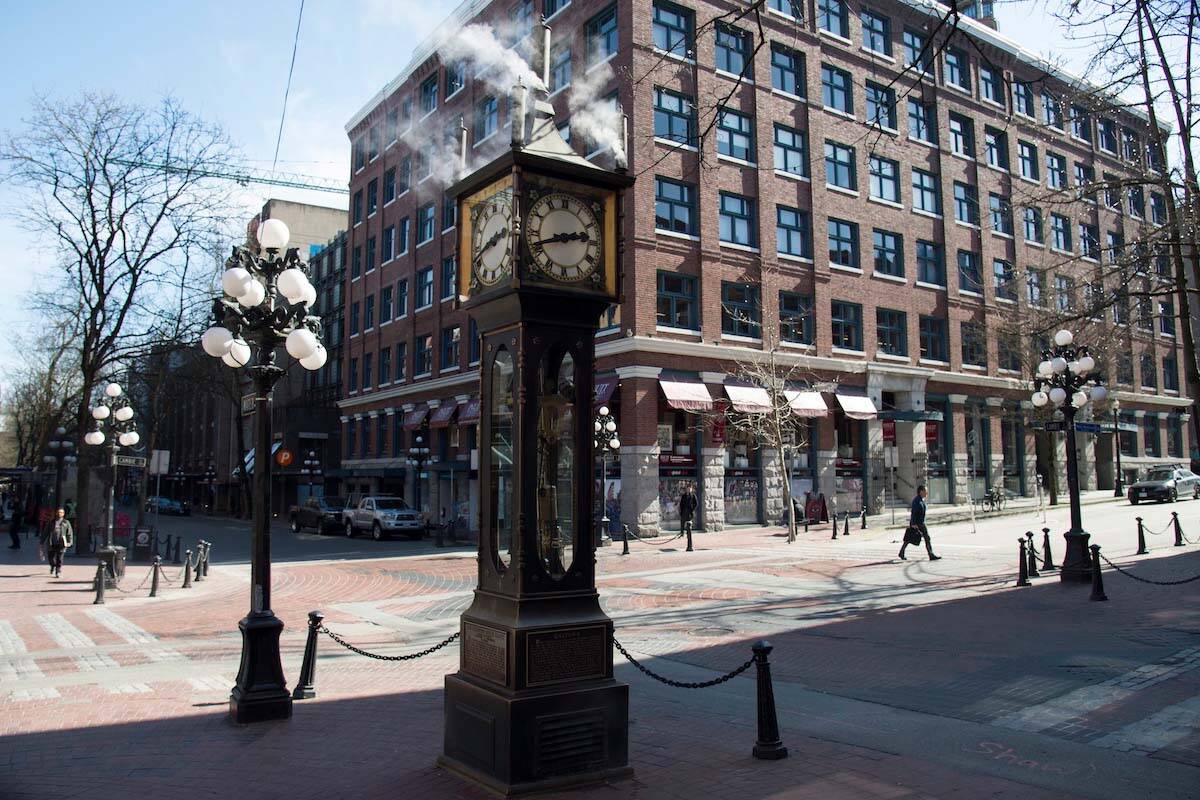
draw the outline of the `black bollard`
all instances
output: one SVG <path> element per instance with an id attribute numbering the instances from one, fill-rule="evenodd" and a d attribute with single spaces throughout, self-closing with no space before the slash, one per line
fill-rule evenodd
<path id="1" fill-rule="evenodd" d="M 1138 549 L 1136 554 L 1140 555 L 1147 554 L 1148 550 L 1146 546 L 1144 534 L 1143 519 L 1140 517 L 1136 517 L 1137 529 Z"/>
<path id="2" fill-rule="evenodd" d="M 193 569 L 193 580 L 196 584 L 204 579 L 202 567 L 204 543 L 201 539 L 197 544 Z"/>
<path id="3" fill-rule="evenodd" d="M 692 530 L 691 525 L 689 522 L 686 529 L 686 537 L 687 543 L 686 548 L 686 552 L 693 552 L 693 545 Z"/>
<path id="4" fill-rule="evenodd" d="M 1026 537 L 1028 541 L 1027 550 L 1027 571 L 1030 578 L 1040 577 L 1037 566 L 1036 551 L 1033 545 L 1033 536 L 1032 532 L 1027 532 Z"/>
<path id="5" fill-rule="evenodd" d="M 149 597 L 156 597 L 158 593 L 160 576 L 161 562 L 161 557 L 157 555 L 153 559 L 152 571 L 153 569 L 151 587 Z"/>
<path id="6" fill-rule="evenodd" d="M 182 563 L 180 554 L 181 550 L 182 535 L 175 537 L 173 557 L 172 560 L 173 565 L 179 565 Z"/>
<path id="7" fill-rule="evenodd" d="M 1024 538 L 1018 537 L 1019 547 L 1019 552 L 1018 556 L 1019 564 L 1019 574 L 1016 586 L 1021 587 L 1026 587 L 1031 586 L 1028 576 L 1026 555 L 1025 542 Z"/>
<path id="8" fill-rule="evenodd" d="M 865 531 L 868 527 L 867 520 L 867 511 L 864 505 L 861 514 L 861 529 Z"/>
<path id="9" fill-rule="evenodd" d="M 1184 547 L 1184 542 L 1181 527 L 1177 512 L 1172 512 L 1172 519 L 1175 536 L 1174 546 L 1179 547 Z"/>
<path id="10" fill-rule="evenodd" d="M 836 540 L 838 537 L 838 523 L 836 513 L 831 515 L 832 525 L 832 540 Z"/>
<path id="11" fill-rule="evenodd" d="M 752 649 L 757 670 L 757 740 L 753 749 L 753 756 L 758 759 L 777 760 L 787 757 L 787 749 L 781 742 L 768 657 L 773 648 L 766 640 L 760 640 L 753 645 Z"/>
<path id="12" fill-rule="evenodd" d="M 1049 533 L 1049 529 L 1043 529 L 1043 563 L 1041 569 L 1043 571 L 1049 571 L 1057 569 L 1053 561 L 1051 551 L 1051 545 Z"/>
<path id="13" fill-rule="evenodd" d="M 1100 561 L 1100 546 L 1093 544 L 1090 548 L 1092 555 L 1092 589 L 1090 597 L 1090 601 L 1108 601 L 1103 585 Z"/>
<path id="14" fill-rule="evenodd" d="M 849 536 L 849 512 L 847 511 L 844 516 L 843 521 L 844 525 L 843 530 L 843 536 Z"/>
<path id="15" fill-rule="evenodd" d="M 629 527 L 626 523 L 623 527 L 622 551 L 621 555 L 625 556 L 630 554 L 629 546 L 629 542 L 631 534 Z"/>
<path id="16" fill-rule="evenodd" d="M 435 534 L 434 545 L 436 548 L 440 548 L 444 547 L 444 525 L 438 525 L 435 529 Z"/>
<path id="17" fill-rule="evenodd" d="M 318 632 L 323 619 L 323 613 L 314 610 L 308 613 L 309 624 L 300 676 L 292 694 L 294 700 L 310 699 L 316 696 L 314 681 L 315 677 L 315 664 Z"/>
<path id="18" fill-rule="evenodd" d="M 212 543 L 206 541 L 204 544 L 204 563 L 203 570 L 205 578 L 209 576 L 210 560 Z"/>
<path id="19" fill-rule="evenodd" d="M 191 550 L 187 550 L 185 554 L 184 565 L 185 566 L 183 583 L 181 588 L 192 588 L 192 569 Z"/>
<path id="20" fill-rule="evenodd" d="M 99 560 L 95 580 L 94 579 L 96 595 L 93 604 L 105 604 L 106 566 L 104 560 Z"/>
<path id="21" fill-rule="evenodd" d="M 804 532 L 807 533 L 809 532 L 809 521 L 807 517 L 808 516 L 806 516 L 803 521 L 804 528 Z"/>

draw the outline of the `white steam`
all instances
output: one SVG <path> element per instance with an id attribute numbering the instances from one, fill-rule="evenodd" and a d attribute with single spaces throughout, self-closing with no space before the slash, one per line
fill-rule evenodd
<path id="1" fill-rule="evenodd" d="M 587 141 L 598 149 L 610 147 L 617 162 L 622 163 L 626 160 L 625 145 L 623 138 L 623 122 L 621 109 L 615 99 L 600 95 L 614 75 L 608 63 L 604 63 L 581 76 L 573 77 L 568 97 L 568 105 L 572 135 L 579 134 Z"/>
<path id="2" fill-rule="evenodd" d="M 491 87 L 506 96 L 516 83 L 520 82 L 533 89 L 544 89 L 544 83 L 517 51 L 505 45 L 491 26 L 480 24 L 470 24 L 455 33 L 438 50 L 444 63 L 461 64 L 474 68 L 474 73 Z"/>

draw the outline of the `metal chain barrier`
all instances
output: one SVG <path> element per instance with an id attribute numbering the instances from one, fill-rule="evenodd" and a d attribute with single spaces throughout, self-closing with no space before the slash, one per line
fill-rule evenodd
<path id="1" fill-rule="evenodd" d="M 1141 577 L 1128 572 L 1124 569 L 1110 561 L 1106 556 L 1100 553 L 1100 558 L 1110 567 L 1118 572 L 1139 582 L 1160 586 L 1172 586 L 1185 584 L 1200 580 L 1200 574 L 1189 578 L 1170 581 L 1157 581 Z"/>
<path id="2" fill-rule="evenodd" d="M 631 536 L 639 541 L 650 544 L 666 544 L 685 535 L 685 532 L 681 530 L 681 532 L 673 536 L 661 539 L 651 538 L 643 538 L 631 530 L 627 523 L 623 527 L 624 532 L 627 536 Z"/>
<path id="3" fill-rule="evenodd" d="M 1173 520 L 1168 522 L 1163 530 L 1156 531 L 1150 528 L 1143 519 L 1142 527 L 1144 531 L 1152 535 L 1162 535 L 1174 532 L 1174 525 Z"/>
<path id="4" fill-rule="evenodd" d="M 151 568 L 138 586 L 132 589 L 124 589 L 117 584 L 115 584 L 110 588 L 114 588 L 118 591 L 125 594 L 131 594 L 138 591 L 144 587 L 153 575 L 154 569 Z"/>
<path id="5" fill-rule="evenodd" d="M 730 672 L 711 680 L 700 682 L 682 682 L 666 678 L 650 670 L 633 657 L 614 636 L 612 642 L 619 652 L 640 671 L 649 677 L 664 684 L 677 688 L 696 689 L 712 687 L 724 683 L 741 674 L 751 667 L 756 660 L 752 657 L 743 664 Z"/>
<path id="6" fill-rule="evenodd" d="M 442 649 L 461 637 L 461 632 L 456 632 L 439 643 L 420 652 L 412 654 L 395 656 L 389 656 L 368 652 L 349 643 L 324 625 L 320 625 L 316 630 L 326 635 L 343 647 L 359 655 L 382 661 L 406 661 L 420 658 Z"/>

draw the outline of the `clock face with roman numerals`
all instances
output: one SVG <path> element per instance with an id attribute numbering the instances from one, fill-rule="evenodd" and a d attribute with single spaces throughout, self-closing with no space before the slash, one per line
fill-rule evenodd
<path id="1" fill-rule="evenodd" d="M 504 190 L 487 199 L 475 209 L 475 217 L 473 222 L 471 248 L 472 268 L 480 283 L 486 286 L 492 286 L 511 273 L 511 247 L 513 227 L 512 214 L 512 191 Z"/>
<path id="2" fill-rule="evenodd" d="M 601 227 L 591 200 L 560 192 L 553 192 L 538 197 L 531 205 L 526 219 L 524 235 L 534 268 L 549 278 L 562 282 L 577 283 L 594 276 L 601 267 Z"/>

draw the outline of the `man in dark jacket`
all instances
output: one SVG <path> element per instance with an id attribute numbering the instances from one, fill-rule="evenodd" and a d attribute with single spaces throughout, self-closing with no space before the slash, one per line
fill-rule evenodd
<path id="1" fill-rule="evenodd" d="M 681 525 L 681 531 L 690 535 L 692 531 L 693 521 L 698 505 L 698 499 L 692 484 L 688 483 L 680 497 L 679 504 L 679 514 Z"/>
<path id="2" fill-rule="evenodd" d="M 41 543 L 49 563 L 51 575 L 60 578 L 64 551 L 74 545 L 73 530 L 71 524 L 65 518 L 65 510 L 61 508 L 57 512 L 57 518 L 45 531 L 42 535 Z"/>
<path id="3" fill-rule="evenodd" d="M 924 484 L 917 486 L 917 492 L 912 502 L 910 513 L 909 528 L 917 530 L 923 540 L 930 561 L 940 560 L 940 556 L 935 555 L 932 550 L 930 537 L 925 523 L 926 513 L 926 502 L 927 490 Z M 901 560 L 906 560 L 905 551 L 909 543 L 906 531 L 906 537 L 898 554 Z"/>
<path id="4" fill-rule="evenodd" d="M 9 549 L 20 549 L 20 535 L 23 519 L 23 509 L 19 499 L 13 499 L 12 515 L 10 525 L 10 532 L 11 544 Z"/>

